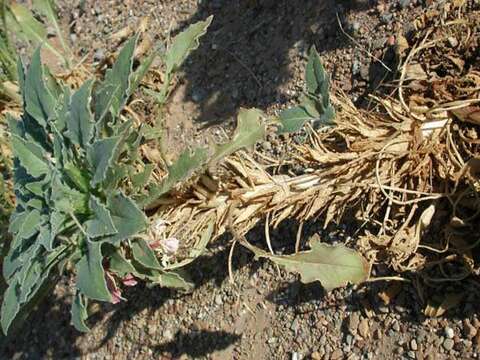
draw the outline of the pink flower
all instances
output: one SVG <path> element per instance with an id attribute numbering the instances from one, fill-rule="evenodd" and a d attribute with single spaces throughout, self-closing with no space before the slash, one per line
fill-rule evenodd
<path id="1" fill-rule="evenodd" d="M 172 238 L 168 238 L 161 240 L 161 244 L 164 250 L 168 253 L 174 254 L 178 251 L 179 245 L 179 240 L 175 238 L 171 237 Z"/>
<path id="2" fill-rule="evenodd" d="M 123 285 L 131 287 L 137 285 L 138 282 L 136 280 L 133 276 L 132 274 L 127 274 L 122 280 Z"/>

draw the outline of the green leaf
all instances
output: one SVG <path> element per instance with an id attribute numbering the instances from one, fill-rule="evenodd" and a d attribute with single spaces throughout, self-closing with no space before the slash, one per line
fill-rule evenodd
<path id="1" fill-rule="evenodd" d="M 178 289 L 188 291 L 194 289 L 194 284 L 191 280 L 187 272 L 181 269 L 177 270 L 168 272 L 162 272 L 155 278 L 150 280 L 156 283 L 163 287 Z"/>
<path id="2" fill-rule="evenodd" d="M 160 197 L 172 189 L 174 185 L 188 178 L 196 170 L 206 163 L 208 156 L 207 150 L 203 148 L 198 148 L 193 151 L 193 154 L 189 149 L 185 150 L 173 164 L 168 167 L 168 176 L 163 180 L 161 184 L 150 188 L 148 197 L 143 202 L 146 206 L 155 202 Z"/>
<path id="3" fill-rule="evenodd" d="M 47 32 L 43 25 L 37 20 L 35 18 L 29 9 L 18 3 L 13 3 L 8 7 L 7 16 L 7 22 L 8 28 L 22 38 L 35 44 L 43 44 L 52 52 L 57 56 L 63 59 L 62 55 L 52 46 L 47 42 Z"/>
<path id="4" fill-rule="evenodd" d="M 253 147 L 255 143 L 265 137 L 265 125 L 261 119 L 265 116 L 259 109 L 245 109 L 241 108 L 239 114 L 237 127 L 234 133 L 232 140 L 224 144 L 216 146 L 214 155 L 211 161 L 214 162 L 218 161 L 240 149 L 244 148 Z"/>
<path id="5" fill-rule="evenodd" d="M 73 183 L 81 192 L 88 193 L 90 189 L 89 181 L 89 177 L 85 170 L 84 172 L 74 164 L 70 162 L 64 163 L 64 169 L 65 173 L 68 177 Z"/>
<path id="6" fill-rule="evenodd" d="M 83 295 L 79 292 L 77 292 L 72 303 L 71 312 L 71 323 L 78 331 L 83 332 L 87 332 L 90 330 L 84 321 L 88 318 L 88 315 L 86 305 L 86 300 Z"/>
<path id="7" fill-rule="evenodd" d="M 103 257 L 101 251 L 101 242 L 95 242 L 87 241 L 87 251 L 76 265 L 77 275 L 76 285 L 79 291 L 89 298 L 101 301 L 111 302 L 112 299 L 106 283 L 104 271 L 102 264 Z"/>
<path id="8" fill-rule="evenodd" d="M 281 112 L 279 118 L 281 127 L 277 133 L 288 133 L 295 132 L 301 129 L 305 123 L 305 122 L 310 121 L 314 119 L 305 109 L 305 108 L 301 106 L 291 108 L 287 109 Z"/>
<path id="9" fill-rule="evenodd" d="M 24 219 L 16 236 L 19 239 L 27 239 L 31 237 L 38 232 L 42 223 L 42 216 L 38 210 L 34 209 L 27 213 Z"/>
<path id="10" fill-rule="evenodd" d="M 201 21 L 189 26 L 187 29 L 179 34 L 173 39 L 172 44 L 167 51 L 165 59 L 167 78 L 169 77 L 172 72 L 177 70 L 182 64 L 189 54 L 189 53 L 198 48 L 199 44 L 199 40 L 206 32 L 213 19 L 213 16 L 209 16 L 205 21 Z"/>
<path id="11" fill-rule="evenodd" d="M 49 172 L 49 167 L 47 163 L 44 158 L 45 150 L 34 142 L 28 142 L 16 135 L 12 133 L 11 141 L 14 155 L 20 162 L 27 172 L 27 173 L 36 178 L 45 175 Z"/>
<path id="12" fill-rule="evenodd" d="M 328 84 L 328 80 L 325 69 L 322 64 L 318 53 L 314 45 L 310 50 L 309 58 L 307 63 L 306 70 L 306 76 L 307 92 L 314 94 L 321 93 L 321 90 L 324 89 L 324 84 Z"/>
<path id="13" fill-rule="evenodd" d="M 114 244 L 115 244 L 141 232 L 146 228 L 148 222 L 144 214 L 137 206 L 134 202 L 123 194 L 119 192 L 108 197 L 107 202 L 107 207 L 109 210 L 114 225 L 118 232 L 117 234 L 108 237 L 104 240 Z"/>
<path id="14" fill-rule="evenodd" d="M 84 149 L 86 149 L 92 139 L 95 125 L 93 115 L 90 110 L 91 94 L 94 80 L 88 80 L 73 94 L 71 101 L 69 115 L 66 119 L 67 131 L 65 134 L 72 142 Z"/>
<path id="15" fill-rule="evenodd" d="M 140 84 L 141 81 L 146 74 L 150 68 L 153 62 L 158 54 L 157 51 L 153 51 L 138 67 L 133 74 L 127 92 L 128 96 L 131 96 L 136 89 L 137 89 Z"/>
<path id="16" fill-rule="evenodd" d="M 49 120 L 55 116 L 55 107 L 56 103 L 55 99 L 47 87 L 44 81 L 44 74 L 40 56 L 40 48 L 37 48 L 32 57 L 32 59 L 27 71 L 25 81 L 25 90 L 24 97 L 25 95 L 26 112 L 32 116 L 41 126 L 45 128 Z"/>
<path id="17" fill-rule="evenodd" d="M 279 265 L 283 266 L 289 271 L 300 273 L 302 283 L 310 283 L 316 281 L 320 281 L 323 287 L 328 291 L 338 287 L 342 287 L 350 283 L 357 284 L 366 281 L 369 275 L 369 265 L 365 259 L 357 252 L 342 245 L 334 246 L 322 243 L 317 239 L 312 239 L 310 245 L 311 249 L 307 251 L 303 251 L 292 255 L 273 255 L 258 248 L 246 242 L 241 243 L 259 257 L 267 258 Z"/>
<path id="18" fill-rule="evenodd" d="M 107 70 L 104 81 L 98 85 L 95 95 L 95 120 L 100 123 L 109 111 L 114 118 L 119 115 L 121 109 L 125 104 L 133 87 L 131 87 L 131 77 L 134 52 L 138 36 L 129 39 L 120 52 L 118 57 L 112 68 Z"/>
<path id="19" fill-rule="evenodd" d="M 104 237 L 108 235 L 112 235 L 117 233 L 117 230 L 114 225 L 112 219 L 110 215 L 110 211 L 102 204 L 98 198 L 91 195 L 89 205 L 90 209 L 93 213 L 93 219 L 86 222 L 85 225 L 87 234 L 92 238 Z"/>
<path id="20" fill-rule="evenodd" d="M 19 294 L 19 287 L 18 283 L 14 280 L 8 287 L 3 295 L 3 300 L 1 310 L 1 323 L 2 329 L 4 334 L 7 334 L 10 327 L 13 321 L 17 315 L 20 309 Z"/>
<path id="21" fill-rule="evenodd" d="M 150 177 L 153 171 L 155 166 L 152 164 L 146 164 L 144 168 L 140 173 L 134 174 L 131 177 L 132 184 L 134 188 L 141 188 L 145 186 L 147 184 Z"/>
<path id="22" fill-rule="evenodd" d="M 122 278 L 129 274 L 134 274 L 137 272 L 133 266 L 129 261 L 125 259 L 122 249 L 118 247 L 109 257 L 109 270 L 115 273 Z"/>
<path id="23" fill-rule="evenodd" d="M 53 191 L 50 196 L 50 200 L 54 203 L 53 209 L 54 208 L 58 211 L 66 213 L 85 213 L 87 208 L 88 200 L 88 194 L 83 193 L 77 190 L 62 182 L 61 178 L 57 176 L 53 178 L 51 187 Z"/>
<path id="24" fill-rule="evenodd" d="M 141 239 L 137 239 L 137 240 L 131 244 L 132 250 L 133 258 L 139 263 L 143 266 L 149 269 L 155 269 L 160 270 L 162 269 L 153 250 L 151 249 L 145 240 Z"/>
<path id="25" fill-rule="evenodd" d="M 118 136 L 117 137 L 113 137 L 101 139 L 96 141 L 91 145 L 87 149 L 87 155 L 88 161 L 93 170 L 93 176 L 91 182 L 91 186 L 95 187 L 106 179 L 108 169 L 112 166 L 115 160 L 116 151 L 122 137 Z"/>
<path id="26" fill-rule="evenodd" d="M 306 89 L 307 93 L 302 96 L 299 106 L 282 111 L 279 117 L 281 127 L 278 133 L 290 133 L 300 130 L 307 121 L 312 123 L 314 126 L 323 125 L 334 125 L 333 120 L 335 116 L 335 112 L 333 107 L 330 103 L 330 94 L 329 96 L 330 86 L 328 76 L 322 64 L 315 47 L 311 47 L 309 58 L 306 69 Z"/>
<path id="27" fill-rule="evenodd" d="M 57 16 L 55 10 L 55 5 L 53 0 L 33 0 L 33 6 L 39 13 L 43 14 L 54 27 L 58 37 L 59 38 L 63 48 L 66 53 L 70 53 L 70 49 L 68 48 L 62 35 L 62 32 L 60 28 Z"/>

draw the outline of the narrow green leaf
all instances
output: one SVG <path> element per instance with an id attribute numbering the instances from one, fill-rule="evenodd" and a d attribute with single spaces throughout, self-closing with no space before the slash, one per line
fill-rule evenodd
<path id="1" fill-rule="evenodd" d="M 160 286 L 170 288 L 179 289 L 187 291 L 194 289 L 194 284 L 191 280 L 187 272 L 181 269 L 178 270 L 167 272 L 161 272 L 156 279 L 152 279 L 152 281 L 158 283 Z"/>
<path id="2" fill-rule="evenodd" d="M 161 184 L 150 188 L 148 196 L 143 202 L 147 206 L 155 201 L 164 194 L 173 188 L 174 185 L 188 178 L 195 171 L 205 164 L 208 158 L 207 150 L 203 148 L 198 148 L 193 151 L 193 154 L 189 149 L 185 150 L 173 164 L 168 167 L 168 176 L 163 180 Z"/>
<path id="3" fill-rule="evenodd" d="M 133 59 L 134 52 L 138 36 L 136 36 L 127 41 L 127 42 L 121 50 L 117 59 L 112 68 L 107 71 L 104 81 L 99 84 L 95 93 L 95 118 L 97 122 L 101 122 L 106 114 L 110 111 L 114 118 L 118 116 L 122 107 L 124 106 L 129 96 L 129 88 L 131 92 L 131 79 Z"/>
<path id="4" fill-rule="evenodd" d="M 53 0 L 33 0 L 33 6 L 39 13 L 43 14 L 54 27 L 58 37 L 61 43 L 64 50 L 67 54 L 71 52 L 66 43 L 62 35 L 62 31 L 61 31 L 55 9 L 55 5 Z"/>
<path id="5" fill-rule="evenodd" d="M 55 117 L 55 111 L 56 101 L 52 94 L 44 82 L 44 73 L 40 56 L 40 48 L 38 48 L 33 55 L 31 62 L 26 74 L 25 85 L 25 94 L 26 112 L 32 116 L 41 126 L 45 128 L 49 120 Z"/>
<path id="6" fill-rule="evenodd" d="M 158 53 L 157 51 L 153 51 L 138 67 L 135 71 L 132 76 L 132 78 L 127 91 L 128 96 L 131 96 L 136 89 L 137 89 L 140 84 L 141 81 L 146 74 L 150 68 Z"/>
<path id="7" fill-rule="evenodd" d="M 123 194 L 119 192 L 118 193 L 110 196 L 107 200 L 107 207 L 109 210 L 114 225 L 118 232 L 117 234 L 108 237 L 104 240 L 114 244 L 115 244 L 141 232 L 146 228 L 148 222 L 144 214 L 137 206 L 134 202 Z"/>
<path id="8" fill-rule="evenodd" d="M 76 265 L 77 275 L 76 285 L 79 290 L 83 294 L 89 298 L 101 301 L 111 302 L 112 299 L 107 287 L 102 261 L 103 257 L 101 251 L 101 242 L 95 242 L 87 241 L 87 251 Z"/>
<path id="9" fill-rule="evenodd" d="M 102 204 L 98 198 L 91 195 L 89 205 L 90 209 L 93 213 L 93 219 L 86 222 L 85 225 L 87 234 L 93 239 L 110 235 L 116 234 L 117 230 L 114 225 L 112 219 L 110 215 L 110 211 Z"/>
<path id="10" fill-rule="evenodd" d="M 328 79 L 324 68 L 322 64 L 318 53 L 314 45 L 310 50 L 309 58 L 307 63 L 306 70 L 306 74 L 307 92 L 314 94 L 320 93 L 321 86 L 325 83 L 328 83 Z"/>
<path id="11" fill-rule="evenodd" d="M 43 42 L 46 38 L 47 34 L 46 30 L 40 22 L 36 20 L 30 10 L 23 5 L 16 3 L 12 3 L 8 9 L 7 14 L 13 16 L 13 18 L 7 20 L 13 20 L 17 22 L 19 26 L 16 26 L 9 22 L 10 27 L 16 30 L 20 29 L 21 35 L 23 35 L 27 40 L 32 41 L 39 43 Z"/>
<path id="12" fill-rule="evenodd" d="M 47 32 L 44 26 L 37 20 L 35 18 L 30 10 L 24 6 L 18 3 L 13 3 L 8 7 L 7 16 L 7 24 L 10 30 L 14 31 L 17 35 L 22 37 L 27 41 L 29 41 L 35 44 L 43 44 L 54 54 L 62 59 L 64 59 L 62 55 L 52 46 L 47 42 Z"/>
<path id="13" fill-rule="evenodd" d="M 310 245 L 311 249 L 307 251 L 303 251 L 292 255 L 273 255 L 245 242 L 241 243 L 259 257 L 267 258 L 279 265 L 283 266 L 289 271 L 300 273 L 302 283 L 310 283 L 316 281 L 320 281 L 323 287 L 328 291 L 338 287 L 342 287 L 350 283 L 357 284 L 366 281 L 369 275 L 369 266 L 367 262 L 360 254 L 353 250 L 347 248 L 343 245 L 333 246 L 322 243 L 318 239 L 314 239 Z"/>
<path id="14" fill-rule="evenodd" d="M 83 332 L 87 332 L 90 330 L 84 321 L 88 318 L 88 315 L 86 305 L 86 300 L 83 295 L 79 292 L 77 292 L 73 300 L 71 310 L 71 323 L 78 331 Z"/>
<path id="15" fill-rule="evenodd" d="M 87 149 L 87 155 L 88 161 L 93 170 L 93 174 L 91 182 L 91 186 L 95 187 L 106 179 L 108 169 L 111 167 L 115 160 L 114 157 L 116 154 L 117 148 L 120 142 L 121 137 L 117 136 L 118 137 L 113 137 L 101 139 L 96 141 L 91 145 Z"/>
<path id="16" fill-rule="evenodd" d="M 138 239 L 132 243 L 132 250 L 133 258 L 139 263 L 146 268 L 151 269 L 161 270 L 162 268 L 159 263 L 155 254 L 144 239 Z"/>
<path id="17" fill-rule="evenodd" d="M 2 329 L 4 334 L 7 334 L 10 327 L 13 321 L 17 315 L 20 309 L 19 294 L 19 287 L 16 281 L 13 281 L 8 287 L 3 295 L 3 300 L 1 310 L 1 323 Z"/>
<path id="18" fill-rule="evenodd" d="M 213 16 L 209 16 L 205 21 L 201 21 L 191 25 L 185 30 L 173 38 L 172 44 L 167 51 L 165 59 L 167 78 L 169 77 L 172 72 L 177 70 L 182 64 L 189 54 L 189 53 L 198 48 L 199 44 L 199 40 L 206 32 L 213 19 Z"/>
<path id="19" fill-rule="evenodd" d="M 91 94 L 94 80 L 88 80 L 72 95 L 70 106 L 69 115 L 66 119 L 67 131 L 65 134 L 73 143 L 80 146 L 81 148 L 86 149 L 90 142 L 93 136 L 94 126 L 95 125 L 93 115 L 90 110 Z"/>
<path id="20" fill-rule="evenodd" d="M 214 155 L 210 162 L 216 162 L 240 149 L 244 148 L 253 147 L 255 143 L 265 137 L 265 125 L 262 120 L 264 115 L 259 109 L 246 109 L 242 108 L 239 113 L 237 123 L 238 121 L 237 127 L 234 133 L 232 140 L 224 144 L 216 146 Z"/>

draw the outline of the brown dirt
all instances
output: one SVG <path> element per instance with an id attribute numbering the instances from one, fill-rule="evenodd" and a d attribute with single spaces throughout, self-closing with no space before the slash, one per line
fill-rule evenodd
<path id="1" fill-rule="evenodd" d="M 69 324 L 69 306 L 71 289 L 65 279 L 19 333 L 3 342 L 0 358 L 21 359 L 290 359 L 477 359 L 480 343 L 480 322 L 477 315 L 479 288 L 471 283 L 443 287 L 444 292 L 463 294 L 459 303 L 441 318 L 426 318 L 422 311 L 426 304 L 418 296 L 414 284 L 400 284 L 396 290 L 390 283 L 373 283 L 357 288 L 350 287 L 325 294 L 318 284 L 307 286 L 267 262 L 255 261 L 246 251 L 237 250 L 234 255 L 234 284 L 227 277 L 227 261 L 229 249 L 226 238 L 212 246 L 206 255 L 189 267 L 196 289 L 192 294 L 182 294 L 166 289 L 136 287 L 125 294 L 128 301 L 116 306 L 102 305 L 91 319 L 92 332 L 79 334 Z M 215 19 L 201 46 L 186 63 L 167 111 L 169 142 L 183 144 L 190 138 L 203 138 L 207 128 L 209 132 L 231 127 L 238 107 L 258 107 L 271 114 L 295 101 L 303 88 L 303 72 L 308 48 L 315 43 L 333 80 L 333 86 L 343 89 L 359 104 L 366 103 L 365 95 L 390 76 L 367 52 L 394 67 L 392 40 L 398 31 L 405 33 L 411 31 L 410 23 L 427 4 L 433 6 L 442 1 L 351 1 L 275 0 L 88 1 L 61 1 L 61 17 L 70 30 L 70 40 L 80 57 L 89 54 L 90 62 L 116 49 L 118 44 L 109 40 L 109 35 L 147 15 L 152 17 L 148 32 L 157 40 L 164 40 L 189 24 L 213 14 Z M 291 250 L 297 225 L 287 222 L 271 234 L 274 248 L 278 253 Z M 348 236 L 348 225 L 321 231 L 316 223 L 305 228 L 305 234 L 320 232 L 323 238 L 332 242 L 343 240 Z M 263 231 L 262 226 L 249 234 L 250 241 L 263 243 Z M 356 45 L 341 32 L 336 15 L 344 29 L 355 39 Z M 375 268 L 375 275 L 388 275 L 383 268 Z M 388 292 L 387 303 L 379 294 Z M 445 298 L 440 294 L 436 300 L 441 303 Z"/>

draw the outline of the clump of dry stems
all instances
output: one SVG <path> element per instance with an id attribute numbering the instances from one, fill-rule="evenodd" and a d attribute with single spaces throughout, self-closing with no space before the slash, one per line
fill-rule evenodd
<path id="1" fill-rule="evenodd" d="M 332 100 L 337 109 L 336 126 L 318 131 L 307 129 L 307 142 L 293 146 L 290 161 L 304 168 L 302 176 L 271 169 L 281 169 L 282 163 L 265 154 L 241 152 L 229 157 L 214 170 L 200 176 L 189 186 L 184 186 L 164 197 L 153 218 L 161 218 L 171 224 L 167 235 L 181 239 L 184 249 L 195 247 L 202 238 L 202 234 L 213 224 L 213 237 L 217 237 L 232 227 L 236 233 L 244 234 L 260 221 L 266 220 L 266 228 L 277 226 L 284 218 L 298 219 L 300 232 L 304 221 L 320 217 L 324 223 L 341 222 L 347 212 L 355 215 L 359 225 L 357 248 L 373 263 L 384 263 L 396 272 L 419 271 L 427 282 L 434 283 L 460 280 L 479 270 L 473 253 L 480 240 L 476 228 L 479 220 L 480 124 L 480 67 L 478 63 L 480 18 L 479 6 L 470 1 L 452 1 L 437 9 L 430 10 L 418 21 L 416 35 L 408 40 L 400 38 L 398 53 L 402 55 L 395 95 L 388 97 L 372 97 L 377 105 L 375 112 L 358 109 L 342 94 L 337 94 Z"/>

